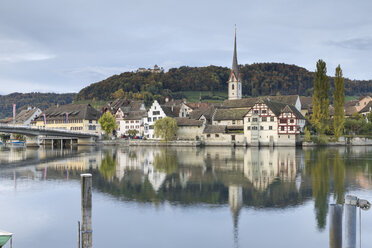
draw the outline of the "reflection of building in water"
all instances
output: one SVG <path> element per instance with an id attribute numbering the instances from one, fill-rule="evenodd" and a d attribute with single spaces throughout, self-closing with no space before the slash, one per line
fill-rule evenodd
<path id="1" fill-rule="evenodd" d="M 232 213 L 233 218 L 234 230 L 234 239 L 235 247 L 238 247 L 238 224 L 239 214 L 241 209 L 243 205 L 243 191 L 241 186 L 234 185 L 230 185 L 228 189 L 229 189 L 229 203 L 230 209 Z"/>
<path id="2" fill-rule="evenodd" d="M 39 164 L 36 168 L 40 170 L 40 169 L 44 169 L 46 167 L 50 167 L 58 170 L 63 169 L 73 170 L 78 171 L 85 171 L 89 169 L 98 169 L 98 168 L 101 163 L 102 157 L 101 153 L 90 153 L 88 154 L 84 154 L 69 158 L 63 159 L 56 161 L 43 163 Z"/>
<path id="3" fill-rule="evenodd" d="M 293 181 L 296 179 L 297 167 L 295 152 L 295 148 L 284 148 L 276 149 L 264 148 L 258 149 L 252 148 L 245 153 L 244 164 L 244 174 L 247 179 L 253 184 L 256 189 L 260 190 L 264 190 L 277 178 L 278 178 L 284 181 Z"/>
<path id="4" fill-rule="evenodd" d="M 130 171 L 139 170 L 147 177 L 153 188 L 157 192 L 160 188 L 164 182 L 166 178 L 166 173 L 158 171 L 154 168 L 154 163 L 156 155 L 160 155 L 162 152 L 162 150 L 148 149 L 144 148 L 140 148 L 135 150 L 129 149 L 122 149 L 117 151 L 117 156 L 116 177 L 121 181 L 125 175 L 126 171 Z"/>

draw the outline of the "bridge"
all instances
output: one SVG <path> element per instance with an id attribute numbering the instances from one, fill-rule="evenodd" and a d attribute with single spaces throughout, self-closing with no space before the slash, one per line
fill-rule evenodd
<path id="1" fill-rule="evenodd" d="M 42 127 L 27 126 L 21 125 L 8 125 L 0 124 L 0 132 L 3 133 L 16 134 L 20 134 L 26 136 L 26 146 L 40 146 L 40 140 L 51 140 L 53 146 L 55 140 L 60 140 L 62 147 L 64 140 L 70 140 L 72 145 L 72 140 L 77 140 L 77 144 L 86 145 L 93 144 L 96 140 L 100 138 L 99 134 L 84 132 L 62 129 L 54 129 Z"/>

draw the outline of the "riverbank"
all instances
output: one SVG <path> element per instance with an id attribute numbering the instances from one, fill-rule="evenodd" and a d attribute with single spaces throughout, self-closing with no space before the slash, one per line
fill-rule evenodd
<path id="1" fill-rule="evenodd" d="M 117 139 L 115 140 L 102 140 L 97 142 L 96 144 L 102 146 L 165 146 L 188 147 L 213 146 L 229 147 L 233 147 L 235 143 L 227 143 L 229 142 L 214 144 L 207 144 L 201 141 L 185 140 L 175 140 L 166 142 L 158 140 L 131 140 Z M 318 144 L 314 142 L 302 142 L 302 144 L 297 144 L 297 146 L 309 147 L 324 146 L 372 146 L 372 138 L 362 137 L 340 137 L 339 141 L 335 142 L 329 142 L 326 144 Z M 244 146 L 244 144 L 235 144 L 235 146 Z M 248 143 L 246 147 L 251 147 Z"/>

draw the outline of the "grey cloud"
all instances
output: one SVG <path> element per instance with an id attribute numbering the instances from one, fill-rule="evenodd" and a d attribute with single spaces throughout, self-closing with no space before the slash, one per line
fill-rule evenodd
<path id="1" fill-rule="evenodd" d="M 372 37 L 365 37 L 363 38 L 357 38 L 340 41 L 330 41 L 329 44 L 343 48 L 361 50 L 372 50 Z"/>

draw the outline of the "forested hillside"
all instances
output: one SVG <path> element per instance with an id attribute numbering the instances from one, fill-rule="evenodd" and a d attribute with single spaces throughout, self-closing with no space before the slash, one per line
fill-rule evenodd
<path id="1" fill-rule="evenodd" d="M 33 106 L 38 107 L 42 110 L 46 109 L 52 105 L 59 104 L 68 104 L 72 102 L 77 94 L 71 93 L 62 94 L 50 93 L 13 93 L 8 95 L 0 96 L 0 119 L 7 117 L 12 117 L 12 104 L 16 103 L 18 111 L 27 106 Z"/>
<path id="2" fill-rule="evenodd" d="M 204 67 L 188 67 L 184 66 L 179 68 L 174 68 L 165 73 L 154 73 L 146 72 L 142 73 L 126 72 L 119 75 L 115 75 L 104 80 L 93 84 L 81 90 L 77 96 L 78 100 L 90 99 L 105 100 L 119 96 L 124 97 L 142 99 L 150 101 L 154 98 L 157 99 L 173 93 L 174 98 L 183 98 L 182 91 L 227 91 L 227 83 L 230 69 L 225 67 L 212 66 Z M 279 93 L 283 95 L 289 94 L 310 95 L 312 94 L 313 79 L 314 73 L 298 66 L 279 63 L 258 63 L 256 64 L 240 66 L 241 75 L 243 87 L 243 95 L 247 96 L 268 95 L 274 95 Z M 359 95 L 372 92 L 372 80 L 366 81 L 352 81 L 345 78 L 345 91 L 346 95 Z M 331 79 L 331 85 L 333 85 L 333 76 Z M 334 73 L 329 71 L 330 75 Z"/>

